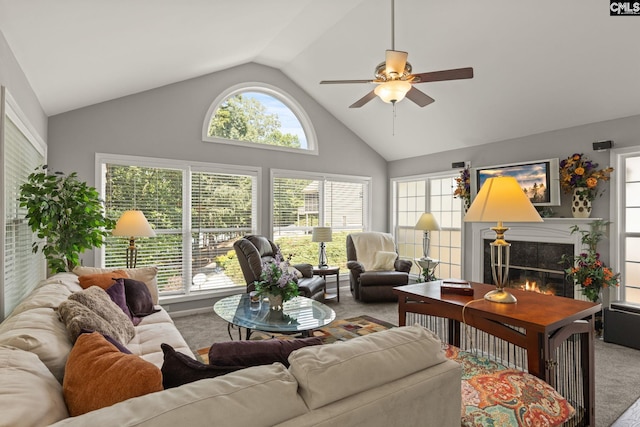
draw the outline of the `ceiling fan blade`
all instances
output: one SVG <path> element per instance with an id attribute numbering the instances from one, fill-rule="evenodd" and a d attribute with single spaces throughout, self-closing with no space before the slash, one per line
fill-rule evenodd
<path id="1" fill-rule="evenodd" d="M 473 77 L 473 68 L 469 67 L 464 68 L 445 70 L 439 71 L 414 74 L 413 75 L 415 78 L 413 83 L 419 83 L 441 81 L 463 79 L 468 79 Z"/>
<path id="2" fill-rule="evenodd" d="M 348 107 L 351 108 L 359 108 L 361 107 L 373 99 L 377 97 L 374 91 L 371 91 L 363 97 Z"/>
<path id="3" fill-rule="evenodd" d="M 403 51 L 386 50 L 385 62 L 386 66 L 386 70 L 387 74 L 391 75 L 393 73 L 400 75 L 404 72 L 405 66 L 407 61 L 408 53 Z"/>
<path id="4" fill-rule="evenodd" d="M 410 90 L 407 92 L 406 97 L 421 107 L 424 107 L 436 101 L 435 100 L 423 92 L 419 90 L 412 86 Z"/>
<path id="5" fill-rule="evenodd" d="M 326 80 L 320 81 L 320 84 L 346 84 L 365 83 L 374 83 L 374 81 L 370 79 L 368 80 Z"/>

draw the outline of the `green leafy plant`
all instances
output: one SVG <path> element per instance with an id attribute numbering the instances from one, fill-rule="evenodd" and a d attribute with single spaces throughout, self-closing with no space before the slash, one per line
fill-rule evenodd
<path id="1" fill-rule="evenodd" d="M 586 251 L 581 253 L 577 256 L 569 256 L 563 255 L 561 262 L 568 266 L 565 270 L 567 276 L 581 286 L 581 291 L 590 301 L 595 302 L 599 300 L 602 289 L 619 285 L 619 273 L 616 274 L 600 260 L 600 253 L 597 252 L 597 245 L 604 236 L 604 227 L 611 223 L 608 221 L 598 220 L 591 223 L 589 231 L 581 230 L 579 226 L 575 225 L 570 228 L 572 234 L 577 232 L 581 234 L 581 242 L 586 247 Z"/>
<path id="2" fill-rule="evenodd" d="M 101 246 L 109 232 L 115 225 L 115 221 L 105 217 L 103 206 L 96 189 L 79 180 L 75 172 L 68 175 L 58 172 L 51 174 L 47 173 L 47 165 L 43 165 L 28 176 L 27 181 L 20 188 L 19 205 L 27 209 L 26 217 L 31 228 L 43 242 L 33 242 L 32 247 L 34 253 L 41 249 L 47 260 L 49 269 L 53 272 L 70 271 L 79 264 L 79 254 L 88 249 Z"/>

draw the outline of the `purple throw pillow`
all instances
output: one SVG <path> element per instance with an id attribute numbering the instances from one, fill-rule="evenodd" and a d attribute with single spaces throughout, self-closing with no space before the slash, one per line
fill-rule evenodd
<path id="1" fill-rule="evenodd" d="M 124 280 L 123 278 L 126 303 L 131 313 L 135 317 L 144 317 L 159 311 L 160 310 L 155 308 L 153 302 L 150 292 L 144 282 L 126 278 Z"/>
<path id="2" fill-rule="evenodd" d="M 141 319 L 133 316 L 127 304 L 125 293 L 125 287 L 123 278 L 114 279 L 114 284 L 107 288 L 106 292 L 114 303 L 126 314 L 135 326 L 139 324 Z"/>
<path id="3" fill-rule="evenodd" d="M 162 343 L 161 347 L 164 354 L 164 361 L 161 369 L 162 375 L 163 387 L 167 389 L 206 378 L 213 378 L 245 368 L 242 366 L 229 366 L 223 367 L 207 365 L 200 362 L 182 353 L 178 352 L 168 344 Z"/>
<path id="4" fill-rule="evenodd" d="M 271 364 L 275 362 L 279 362 L 288 367 L 288 357 L 290 353 L 300 348 L 308 346 L 319 345 L 323 343 L 321 337 L 311 337 L 307 338 L 290 340 L 283 340 L 275 339 L 248 341 L 233 341 L 214 343 L 209 350 L 209 364 L 219 366 L 253 366 Z"/>

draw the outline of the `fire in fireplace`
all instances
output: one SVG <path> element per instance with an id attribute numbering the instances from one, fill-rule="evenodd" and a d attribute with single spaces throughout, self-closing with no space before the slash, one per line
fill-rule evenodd
<path id="1" fill-rule="evenodd" d="M 564 253 L 571 257 L 574 252 L 573 244 L 519 241 L 511 241 L 511 254 L 509 274 L 506 287 L 521 289 L 552 295 L 574 298 L 574 287 L 567 279 L 562 265 L 558 263 Z M 490 246 L 491 239 L 484 239 L 484 260 L 483 277 L 485 283 L 493 283 L 490 262 Z"/>

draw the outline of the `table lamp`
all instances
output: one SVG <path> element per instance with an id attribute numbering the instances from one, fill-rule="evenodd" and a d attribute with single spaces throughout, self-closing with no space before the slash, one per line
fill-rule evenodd
<path id="1" fill-rule="evenodd" d="M 429 260 L 428 254 L 430 245 L 430 231 L 438 231 L 441 229 L 435 218 L 433 214 L 429 213 L 423 213 L 416 224 L 414 228 L 418 230 L 423 230 L 423 260 Z"/>
<path id="2" fill-rule="evenodd" d="M 491 228 L 496 234 L 496 240 L 490 244 L 492 276 L 497 289 L 486 294 L 484 298 L 490 301 L 501 303 L 514 303 L 518 300 L 503 288 L 508 281 L 510 245 L 504 238 L 504 234 L 509 228 L 503 226 L 503 222 L 542 222 L 542 219 L 515 178 L 510 176 L 500 176 L 487 179 L 470 206 L 464 218 L 464 222 L 497 222 L 497 226 Z"/>
<path id="3" fill-rule="evenodd" d="M 312 234 L 312 242 L 319 242 L 319 250 L 318 267 L 322 269 L 328 268 L 326 252 L 325 246 L 325 242 L 332 242 L 332 231 L 331 227 L 313 227 Z"/>
<path id="4" fill-rule="evenodd" d="M 156 235 L 147 220 L 142 211 L 138 210 L 130 210 L 123 213 L 117 222 L 115 227 L 112 231 L 112 236 L 128 236 L 130 239 L 126 254 L 126 268 L 135 268 L 137 263 L 137 249 L 135 245 L 135 237 L 155 237 Z"/>

